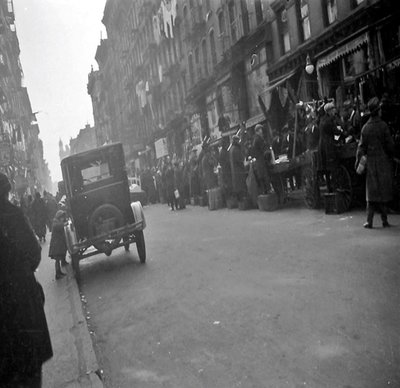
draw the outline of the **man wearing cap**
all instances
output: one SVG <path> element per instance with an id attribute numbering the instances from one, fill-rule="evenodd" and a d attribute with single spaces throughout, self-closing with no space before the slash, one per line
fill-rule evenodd
<path id="1" fill-rule="evenodd" d="M 321 120 L 319 132 L 320 132 L 319 145 L 320 163 L 321 161 L 320 169 L 325 175 L 328 192 L 332 192 L 331 179 L 331 172 L 336 166 L 338 161 L 338 157 L 336 152 L 335 135 L 341 135 L 342 131 L 337 128 L 336 115 L 337 111 L 333 102 L 327 102 L 324 107 L 324 111 L 325 113 Z"/>
<path id="2" fill-rule="evenodd" d="M 379 116 L 380 108 L 379 98 L 375 97 L 368 101 L 368 109 L 370 112 L 370 118 L 361 130 L 361 136 L 357 151 L 355 167 L 357 167 L 360 160 L 363 155 L 367 155 L 366 182 L 367 220 L 363 227 L 371 229 L 373 226 L 373 217 L 375 211 L 380 211 L 383 227 L 390 227 L 387 217 L 387 204 L 392 198 L 392 161 L 394 154 L 394 143 L 387 125 Z"/>

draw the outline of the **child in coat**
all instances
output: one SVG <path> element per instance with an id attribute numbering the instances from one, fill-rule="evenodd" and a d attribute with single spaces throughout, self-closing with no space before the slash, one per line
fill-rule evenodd
<path id="1" fill-rule="evenodd" d="M 61 265 L 67 265 L 66 256 L 67 249 L 66 240 L 64 232 L 64 225 L 66 221 L 66 213 L 62 210 L 58 210 L 53 220 L 52 227 L 52 232 L 49 250 L 49 257 L 55 260 L 55 276 L 57 280 L 67 275 L 61 271 Z"/>

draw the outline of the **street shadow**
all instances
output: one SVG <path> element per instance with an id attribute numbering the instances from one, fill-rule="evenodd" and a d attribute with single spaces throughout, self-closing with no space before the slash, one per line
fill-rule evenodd
<path id="1" fill-rule="evenodd" d="M 109 257 L 103 254 L 95 255 L 86 259 L 81 260 L 80 264 L 81 278 L 82 285 L 90 284 L 92 282 L 107 282 L 107 286 L 111 286 L 115 283 L 123 283 L 126 279 L 135 280 L 136 278 L 140 278 L 141 274 L 146 270 L 146 264 L 141 264 L 135 247 L 132 247 L 129 252 L 126 252 L 122 249 L 116 249 Z"/>

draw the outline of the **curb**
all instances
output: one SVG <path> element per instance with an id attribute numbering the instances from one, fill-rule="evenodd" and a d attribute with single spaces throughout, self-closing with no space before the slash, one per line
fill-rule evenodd
<path id="1" fill-rule="evenodd" d="M 68 269 L 63 269 L 67 271 L 67 283 L 68 299 L 70 303 L 73 325 L 70 331 L 74 337 L 74 341 L 77 352 L 79 371 L 79 376 L 77 381 L 79 387 L 86 388 L 92 387 L 95 388 L 103 388 L 104 386 L 100 376 L 101 376 L 101 372 L 99 368 L 92 341 L 84 314 L 83 308 L 78 285 L 73 275 L 71 266 L 68 266 Z"/>

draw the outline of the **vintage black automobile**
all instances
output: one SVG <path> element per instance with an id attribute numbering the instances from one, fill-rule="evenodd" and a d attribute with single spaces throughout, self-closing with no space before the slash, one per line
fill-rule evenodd
<path id="1" fill-rule="evenodd" d="M 122 246 L 128 251 L 130 243 L 136 243 L 139 258 L 141 263 L 145 263 L 146 257 L 146 251 L 143 231 L 146 225 L 142 206 L 140 202 L 131 202 L 122 143 L 115 143 L 66 157 L 61 162 L 61 166 L 69 220 L 65 227 L 65 231 L 68 250 L 71 256 L 73 269 L 76 279 L 80 279 L 79 260 L 100 253 L 110 255 L 115 248 Z"/>

